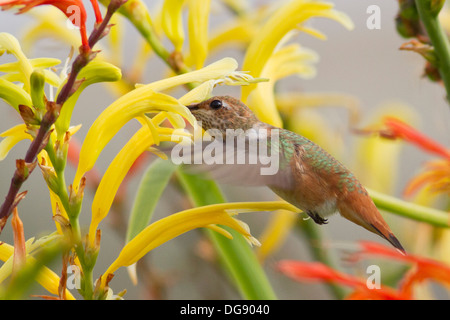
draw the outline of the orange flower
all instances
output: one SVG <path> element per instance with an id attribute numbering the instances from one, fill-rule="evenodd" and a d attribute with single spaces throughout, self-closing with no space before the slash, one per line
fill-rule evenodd
<path id="1" fill-rule="evenodd" d="M 63 12 L 70 20 L 74 25 L 80 28 L 80 33 L 83 47 L 89 48 L 88 40 L 86 30 L 86 20 L 87 16 L 85 8 L 81 0 L 0 0 L 0 6 L 4 10 L 10 9 L 12 7 L 22 5 L 20 6 L 24 6 L 18 11 L 19 14 L 26 12 L 31 9 L 37 6 L 44 5 L 50 5 L 54 6 Z M 94 2 L 97 3 L 97 0 L 93 0 L 93 6 L 98 9 L 98 3 L 95 7 Z M 97 19 L 98 21 L 98 14 L 99 10 L 95 10 Z"/>
<path id="2" fill-rule="evenodd" d="M 393 117 L 387 117 L 384 119 L 384 123 L 388 128 L 388 132 L 384 132 L 384 136 L 403 139 L 431 153 L 444 157 L 444 159 L 440 160 L 427 162 L 425 166 L 425 170 L 410 181 L 407 186 L 404 192 L 404 196 L 409 196 L 428 183 L 432 191 L 443 192 L 450 193 L 450 149 L 447 149 L 441 145 L 426 136 L 407 124 Z"/>
<path id="3" fill-rule="evenodd" d="M 383 131 L 383 136 L 391 138 L 400 138 L 413 144 L 427 151 L 444 157 L 450 160 L 450 149 L 447 149 L 407 124 L 400 120 L 396 118 L 390 117 L 385 117 L 384 124 L 388 127 L 388 131 Z"/>
<path id="4" fill-rule="evenodd" d="M 369 242 L 360 242 L 363 249 L 361 252 L 353 256 L 355 258 L 359 258 L 364 255 L 379 255 L 388 258 L 409 263 L 410 263 L 414 266 L 405 274 L 399 291 L 404 295 L 411 296 L 413 287 L 417 283 L 427 280 L 434 280 L 450 287 L 450 266 L 438 261 L 414 255 L 405 255 L 396 250 L 380 244 Z"/>
<path id="5" fill-rule="evenodd" d="M 450 266 L 444 264 L 438 261 L 413 255 L 405 255 L 397 250 L 381 244 L 370 242 L 360 242 L 362 250 L 350 256 L 350 261 L 355 262 L 365 256 L 369 255 L 371 256 L 376 255 L 395 260 L 411 264 L 411 268 L 404 275 L 399 288 L 395 289 L 381 285 L 379 289 L 370 289 L 366 284 L 366 280 L 339 272 L 321 263 L 314 262 L 282 261 L 278 263 L 278 269 L 283 273 L 298 281 L 305 281 L 312 280 L 338 283 L 355 289 L 346 299 L 381 299 L 386 300 L 399 299 L 403 300 L 412 298 L 413 289 L 415 285 L 426 280 L 433 280 L 450 287 Z"/>
<path id="6" fill-rule="evenodd" d="M 365 280 L 339 272 L 319 262 L 306 262 L 285 260 L 278 263 L 278 269 L 286 275 L 298 281 L 316 281 L 335 282 L 352 288 L 355 290 L 346 298 L 358 300 L 364 299 L 379 300 L 404 300 L 409 298 L 409 297 L 401 295 L 392 288 L 382 286 L 378 289 L 369 289 Z"/>
<path id="7" fill-rule="evenodd" d="M 450 194 L 450 161 L 443 159 L 445 160 L 440 160 L 430 161 L 425 164 L 425 170 L 410 181 L 404 191 L 404 196 L 410 196 L 423 187 L 427 184 L 430 186 L 430 191 L 445 193 Z"/>

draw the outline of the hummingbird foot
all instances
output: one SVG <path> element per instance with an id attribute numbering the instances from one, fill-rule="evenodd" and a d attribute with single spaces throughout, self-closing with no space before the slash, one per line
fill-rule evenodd
<path id="1" fill-rule="evenodd" d="M 307 214 L 313 219 L 315 223 L 320 224 L 318 225 L 326 224 L 328 223 L 328 219 L 321 217 L 317 212 L 313 211 L 306 211 Z"/>

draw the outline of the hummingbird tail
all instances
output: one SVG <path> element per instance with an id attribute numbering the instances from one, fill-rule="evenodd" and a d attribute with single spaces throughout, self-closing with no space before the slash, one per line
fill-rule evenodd
<path id="1" fill-rule="evenodd" d="M 405 249 L 403 247 L 400 242 L 395 236 L 392 232 L 389 232 L 387 236 L 385 235 L 377 228 L 372 224 L 371 225 L 376 232 L 378 234 L 382 237 L 384 238 L 396 248 L 402 252 L 404 254 L 406 253 Z"/>
<path id="2" fill-rule="evenodd" d="M 386 222 L 381 215 L 369 196 L 362 198 L 358 198 L 359 201 L 364 200 L 361 202 L 356 201 L 357 205 L 356 207 L 355 203 L 342 201 L 339 204 L 339 210 L 342 216 L 347 219 L 384 238 L 397 249 L 405 255 L 405 250 L 398 239 L 394 235 Z"/>

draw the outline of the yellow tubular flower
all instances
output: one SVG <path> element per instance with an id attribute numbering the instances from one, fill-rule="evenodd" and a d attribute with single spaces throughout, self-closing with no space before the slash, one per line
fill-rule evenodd
<path id="1" fill-rule="evenodd" d="M 105 287 L 107 276 L 114 273 L 119 267 L 131 265 L 135 263 L 151 250 L 164 243 L 186 232 L 196 228 L 207 227 L 219 232 L 225 236 L 231 238 L 231 234 L 217 225 L 223 225 L 232 228 L 243 235 L 249 243 L 259 245 L 259 243 L 249 232 L 248 226 L 242 221 L 233 218 L 237 211 L 243 212 L 262 211 L 269 211 L 281 209 L 297 212 L 297 208 L 284 201 L 275 201 L 271 202 L 229 203 L 212 205 L 185 210 L 161 219 L 153 223 L 147 227 L 134 238 L 124 246 L 116 260 L 111 264 L 102 277 L 102 286 Z"/>
<path id="2" fill-rule="evenodd" d="M 183 104 L 184 105 L 195 104 L 207 99 L 211 94 L 217 82 L 216 80 L 209 80 L 191 90 L 179 99 L 179 102 Z"/>
<path id="3" fill-rule="evenodd" d="M 240 18 L 233 20 L 231 24 L 227 25 L 219 30 L 216 30 L 210 38 L 208 47 L 210 52 L 229 45 L 233 44 L 242 46 L 244 48 L 248 45 L 256 34 L 258 30 L 256 22 L 254 20 L 256 19 L 244 18 Z"/>
<path id="4" fill-rule="evenodd" d="M 147 88 L 147 90 L 160 91 L 166 90 L 172 88 L 188 83 L 195 82 L 204 82 L 209 80 L 213 80 L 222 79 L 235 76 L 239 74 L 236 70 L 238 68 L 238 64 L 236 60 L 232 58 L 227 57 L 213 63 L 201 69 L 190 72 L 176 76 L 160 80 L 143 86 L 139 86 L 139 89 L 143 88 Z"/>
<path id="5" fill-rule="evenodd" d="M 210 0 L 188 0 L 189 11 L 188 20 L 189 44 L 190 56 L 196 69 L 201 69 L 208 54 L 208 25 L 210 9 Z"/>
<path id="6" fill-rule="evenodd" d="M 154 137 L 147 126 L 143 126 L 128 142 L 121 150 L 114 159 L 103 176 L 95 195 L 92 206 L 92 216 L 89 231 L 89 240 L 94 243 L 96 234 L 96 230 L 101 220 L 105 218 L 108 213 L 118 189 L 125 176 L 137 158 L 152 145 L 154 144 Z M 173 129 L 169 128 L 161 128 L 160 139 L 163 141 L 171 141 Z"/>
<path id="7" fill-rule="evenodd" d="M 44 38 L 51 38 L 56 39 L 72 47 L 77 48 L 81 45 L 81 39 L 78 31 L 63 27 L 61 26 L 67 24 L 67 18 L 63 15 L 60 14 L 60 10 L 52 6 L 43 7 L 35 11 L 32 10 L 28 13 L 36 19 L 36 23 L 27 28 L 26 29 L 21 41 L 25 52 L 29 53 L 35 46 L 36 42 Z"/>
<path id="8" fill-rule="evenodd" d="M 33 68 L 30 62 L 22 51 L 21 47 L 18 41 L 15 37 L 8 33 L 0 33 L 0 50 L 5 50 L 9 53 L 15 56 L 19 64 L 21 81 L 24 85 L 24 90 L 28 92 L 30 91 L 30 78 Z"/>
<path id="9" fill-rule="evenodd" d="M 188 120 L 191 124 L 195 124 L 195 119 L 187 108 L 175 99 L 169 96 L 155 91 L 161 91 L 192 82 L 203 82 L 215 79 L 220 79 L 230 82 L 237 80 L 243 82 L 254 81 L 254 79 L 236 71 L 238 65 L 235 59 L 229 58 L 224 58 L 199 70 L 165 79 L 148 84 L 139 86 L 134 90 L 126 94 L 118 99 L 102 112 L 91 127 L 85 139 L 80 152 L 80 158 L 79 163 L 73 184 L 74 190 L 77 190 L 81 179 L 88 170 L 92 169 L 99 155 L 106 145 L 119 130 L 129 121 L 134 118 L 140 117 L 144 114 L 150 112 L 166 111 L 170 113 L 177 114 Z"/>
<path id="10" fill-rule="evenodd" d="M 80 159 L 74 181 L 74 189 L 77 190 L 79 182 L 86 172 L 92 169 L 99 155 L 106 145 L 121 128 L 129 121 L 146 113 L 151 112 L 165 111 L 177 113 L 181 115 L 193 124 L 195 120 L 187 108 L 183 106 L 175 99 L 164 94 L 151 91 L 144 87 L 141 87 L 125 95 L 118 99 L 106 109 L 102 113 L 95 121 L 91 127 L 85 139 L 80 152 Z M 147 94 L 140 94 L 145 90 Z"/>
<path id="11" fill-rule="evenodd" d="M 265 83 L 259 84 L 250 94 L 248 98 L 248 106 L 254 110 L 257 117 L 262 121 L 278 127 L 282 127 L 282 122 L 275 103 L 274 88 L 276 81 L 283 78 L 294 74 L 305 78 L 309 78 L 315 75 L 315 70 L 310 64 L 318 60 L 318 56 L 312 51 L 300 48 L 299 44 L 291 44 L 279 50 L 273 54 L 267 62 L 261 73 L 262 77 L 271 79 Z"/>
<path id="12" fill-rule="evenodd" d="M 57 274 L 48 268 L 47 267 L 43 267 L 36 278 L 36 281 L 49 292 L 58 296 L 59 292 L 58 293 L 60 279 Z M 14 247 L 6 243 L 1 243 L 0 248 L 0 260 L 5 262 L 0 269 L 0 282 L 10 275 L 12 271 L 12 260 L 14 252 Z M 34 238 L 30 238 L 26 243 L 27 253 L 28 253 L 38 247 L 41 239 L 32 244 Z M 29 253 L 27 256 L 27 263 L 35 263 L 35 259 Z M 71 293 L 66 288 L 66 298 L 70 300 L 74 300 L 75 299 Z"/>
<path id="13" fill-rule="evenodd" d="M 184 3 L 184 0 L 165 0 L 161 11 L 162 25 L 164 31 L 166 35 L 170 40 L 174 46 L 175 51 L 181 52 L 185 36 L 183 26 L 182 11 Z"/>
<path id="14" fill-rule="evenodd" d="M 290 1 L 277 10 L 265 24 L 261 28 L 259 32 L 250 45 L 248 49 L 244 60 L 243 69 L 251 72 L 252 76 L 259 77 L 266 63 L 280 42 L 288 32 L 294 29 L 300 24 L 313 17 L 325 17 L 335 20 L 339 22 L 349 29 L 353 29 L 353 24 L 347 16 L 340 12 L 335 11 L 332 4 L 307 0 Z M 242 87 L 242 99 L 245 103 L 254 86 Z"/>
<path id="15" fill-rule="evenodd" d="M 32 105 L 31 97 L 30 97 L 29 93 L 19 86 L 9 81 L 2 77 L 0 80 L 0 98 L 5 100 L 9 104 L 17 111 L 19 111 L 19 106 L 20 104 L 28 106 Z"/>

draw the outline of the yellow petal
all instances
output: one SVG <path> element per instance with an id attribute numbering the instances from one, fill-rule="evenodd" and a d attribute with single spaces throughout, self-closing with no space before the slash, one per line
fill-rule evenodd
<path id="1" fill-rule="evenodd" d="M 254 38 L 259 31 L 262 23 L 265 20 L 273 13 L 273 9 L 279 7 L 279 2 L 274 2 L 273 4 L 269 5 L 260 6 L 249 11 L 245 12 L 245 14 L 239 16 L 229 22 L 226 22 L 220 25 L 217 29 L 213 31 L 209 41 L 209 52 L 215 51 L 225 46 L 237 46 L 243 50 L 247 49 L 248 45 Z"/>
<path id="2" fill-rule="evenodd" d="M 274 81 L 293 75 L 297 75 L 304 78 L 309 78 L 315 76 L 315 70 L 311 65 L 319 60 L 318 55 L 313 51 L 301 47 L 297 44 L 291 44 L 279 49 L 273 54 L 268 61 L 262 72 L 262 76 L 266 78 L 274 79 Z"/>
<path id="3" fill-rule="evenodd" d="M 28 60 L 32 67 L 41 69 L 42 68 L 49 68 L 57 65 L 61 63 L 62 62 L 58 59 L 54 58 L 37 58 L 33 59 Z M 0 71 L 7 73 L 8 72 L 16 72 L 20 71 L 20 62 L 16 61 L 14 62 L 7 63 L 0 65 Z"/>
<path id="4" fill-rule="evenodd" d="M 307 78 L 311 77 L 315 75 L 315 70 L 310 64 L 318 60 L 318 56 L 313 52 L 302 48 L 297 44 L 292 44 L 282 48 L 276 52 L 270 57 L 262 71 L 261 76 L 271 80 L 268 82 L 259 84 L 250 94 L 248 98 L 248 105 L 255 113 L 258 118 L 262 121 L 278 127 L 282 127 L 282 122 L 279 114 L 277 108 L 274 95 L 274 86 L 276 81 L 283 78 L 294 74 L 300 76 Z"/>
<path id="5" fill-rule="evenodd" d="M 176 76 L 160 80 L 138 88 L 140 89 L 143 88 L 149 90 L 157 91 L 161 91 L 165 90 L 188 83 L 195 82 L 199 82 L 201 83 L 210 80 L 224 79 L 225 78 L 233 75 L 238 66 L 237 60 L 227 57 L 213 63 L 199 70 L 194 71 Z"/>
<path id="6" fill-rule="evenodd" d="M 0 77 L 0 98 L 4 99 L 4 100 L 18 111 L 19 110 L 18 106 L 21 104 L 28 106 L 32 106 L 32 102 L 29 93 L 25 91 L 22 87 L 13 83 L 12 81 L 8 81 L 7 77 Z"/>
<path id="7" fill-rule="evenodd" d="M 117 155 L 111 163 L 103 176 L 95 194 L 92 206 L 92 213 L 91 222 L 89 230 L 89 240 L 94 244 L 96 232 L 98 225 L 107 215 L 122 181 L 137 158 L 153 144 L 153 138 L 148 128 L 143 126 L 128 142 Z"/>
<path id="8" fill-rule="evenodd" d="M 134 238 L 124 246 L 116 260 L 111 264 L 102 277 L 102 285 L 104 286 L 108 274 L 112 274 L 119 268 L 123 266 L 128 266 L 136 262 L 151 250 L 164 243 L 186 232 L 194 229 L 203 227 L 210 228 L 214 225 L 224 225 L 232 228 L 242 234 L 245 238 L 253 243 L 258 244 L 257 240 L 252 237 L 248 230 L 248 226 L 242 222 L 232 217 L 235 213 L 229 213 L 229 211 L 270 211 L 280 209 L 291 210 L 297 212 L 298 209 L 284 201 L 275 201 L 271 202 L 237 203 L 228 203 L 212 205 L 185 210 L 171 215 L 161 219 L 153 223 L 147 227 Z"/>
<path id="9" fill-rule="evenodd" d="M 189 43 L 190 56 L 196 69 L 201 69 L 208 54 L 208 26 L 210 6 L 211 0 L 188 0 L 188 6 L 189 10 L 188 21 Z"/>
<path id="10" fill-rule="evenodd" d="M 211 95 L 214 88 L 217 82 L 216 80 L 210 80 L 205 82 L 191 90 L 179 99 L 179 102 L 183 104 L 184 105 L 188 105 L 196 103 L 198 103 L 205 100 Z"/>
<path id="11" fill-rule="evenodd" d="M 238 19 L 234 19 L 231 23 L 224 26 L 220 29 L 215 31 L 211 37 L 209 41 L 208 47 L 210 52 L 215 51 L 226 46 L 235 45 L 240 46 L 238 47 L 246 48 L 258 31 L 258 27 L 255 19 L 247 18 L 242 18 Z"/>
<path id="12" fill-rule="evenodd" d="M 6 138 L 0 142 L 0 161 L 4 159 L 12 148 L 19 142 L 25 139 L 29 139 L 32 140 L 32 137 L 26 132 L 27 128 L 25 124 L 20 124 L 0 134 L 0 137 Z"/>
<path id="13" fill-rule="evenodd" d="M 327 39 L 326 35 L 321 32 L 320 31 L 310 27 L 300 26 L 299 27 L 298 25 L 297 30 L 304 32 L 321 40 L 325 40 Z"/>
<path id="14" fill-rule="evenodd" d="M 342 13 L 332 10 L 333 4 L 306 0 L 296 0 L 290 1 L 284 5 L 272 15 L 270 19 L 262 26 L 257 35 L 250 44 L 245 57 L 243 66 L 243 70 L 250 71 L 253 76 L 259 77 L 266 63 L 280 42 L 288 32 L 294 29 L 300 24 L 313 17 L 325 17 L 336 20 L 349 29 L 353 28 L 353 25 L 349 18 Z M 248 96 L 255 86 L 242 87 L 242 99 L 245 103 Z"/>
<path id="15" fill-rule="evenodd" d="M 165 0 L 161 11 L 162 25 L 164 31 L 166 35 L 170 40 L 174 46 L 175 51 L 181 52 L 185 36 L 183 26 L 182 11 L 184 3 L 184 0 Z"/>
<path id="16" fill-rule="evenodd" d="M 70 47 L 78 48 L 81 44 L 81 39 L 77 30 L 61 26 L 67 24 L 67 18 L 63 15 L 60 14 L 60 10 L 52 6 L 47 6 L 35 11 L 31 10 L 29 13 L 37 22 L 33 25 L 28 27 L 24 30 L 24 34 L 21 39 L 24 51 L 28 53 L 35 47 L 36 42 L 44 38 L 51 38 L 59 40 Z"/>
<path id="17" fill-rule="evenodd" d="M 18 40 L 15 37 L 8 33 L 2 32 L 4 33 L 0 33 L 0 48 L 5 50 L 9 53 L 14 55 L 19 63 L 21 76 L 22 76 L 22 80 L 21 80 L 24 84 L 24 90 L 29 92 L 30 88 L 30 78 L 33 68 L 31 64 L 25 55 L 22 51 L 21 47 Z"/>

